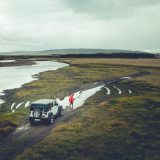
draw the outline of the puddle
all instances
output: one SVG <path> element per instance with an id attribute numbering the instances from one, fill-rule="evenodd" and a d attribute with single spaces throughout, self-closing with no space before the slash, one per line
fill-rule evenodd
<path id="1" fill-rule="evenodd" d="M 131 95 L 132 93 L 132 91 L 130 90 L 128 90 Z"/>
<path id="2" fill-rule="evenodd" d="M 11 110 L 13 110 L 13 106 L 14 107 L 16 103 L 13 103 L 11 106 Z"/>
<path id="3" fill-rule="evenodd" d="M 17 109 L 23 105 L 25 103 L 23 102 L 21 103 L 19 103 L 15 108 Z"/>
<path id="4" fill-rule="evenodd" d="M 104 87 L 107 91 L 107 95 L 110 95 L 111 92 L 109 88 L 108 87 Z"/>
<path id="5" fill-rule="evenodd" d="M 118 90 L 118 94 L 121 94 L 122 92 L 120 89 L 115 86 L 113 86 L 114 88 Z"/>
<path id="6" fill-rule="evenodd" d="M 83 91 L 81 91 L 74 93 L 74 97 L 75 99 L 73 107 L 73 109 L 75 109 L 83 105 L 88 98 L 92 96 L 97 92 L 101 90 L 101 88 L 105 87 L 103 86 L 99 86 L 97 87 Z M 63 99 L 65 100 L 60 101 L 60 100 L 58 101 L 63 107 L 65 110 L 69 105 L 70 107 L 69 100 L 69 96 L 68 96 Z"/>
<path id="7" fill-rule="evenodd" d="M 123 80 L 124 79 L 131 79 L 131 77 L 122 77 L 121 79 Z"/>
<path id="8" fill-rule="evenodd" d="M 13 134 L 16 134 L 20 132 L 28 130 L 30 128 L 30 124 L 27 124 L 23 125 L 19 127 L 15 130 Z"/>
<path id="9" fill-rule="evenodd" d="M 15 62 L 15 60 L 0 60 L 1 63 L 6 63 L 11 62 Z"/>
<path id="10" fill-rule="evenodd" d="M 27 101 L 25 105 L 25 108 L 29 107 L 29 106 L 31 102 L 29 101 Z"/>
<path id="11" fill-rule="evenodd" d="M 18 131 L 22 130 L 26 130 L 30 128 L 28 127 L 31 125 L 27 124 L 25 125 L 24 125 L 20 127 L 17 128 Z"/>

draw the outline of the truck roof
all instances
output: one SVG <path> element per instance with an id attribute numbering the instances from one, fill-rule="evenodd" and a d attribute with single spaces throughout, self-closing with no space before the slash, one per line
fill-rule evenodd
<path id="1" fill-rule="evenodd" d="M 32 102 L 32 104 L 48 104 L 54 102 L 56 100 L 50 99 L 42 99 Z"/>

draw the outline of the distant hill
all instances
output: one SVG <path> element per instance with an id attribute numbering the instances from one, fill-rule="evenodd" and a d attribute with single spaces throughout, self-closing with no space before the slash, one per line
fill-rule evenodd
<path id="1" fill-rule="evenodd" d="M 143 53 L 148 54 L 148 52 L 134 51 L 128 50 L 124 50 L 108 49 L 55 49 L 51 50 L 37 51 L 22 51 L 6 52 L 0 52 L 0 55 L 58 55 L 75 54 L 99 54 L 97 53 L 105 54 L 109 54 L 126 53 L 137 53 L 135 54 Z"/>
<path id="2" fill-rule="evenodd" d="M 16 56 L 21 55 L 33 55 L 37 53 L 37 51 L 15 51 L 11 52 L 0 52 L 0 55 L 7 55 L 5 56 L 14 55 L 18 55 Z"/>

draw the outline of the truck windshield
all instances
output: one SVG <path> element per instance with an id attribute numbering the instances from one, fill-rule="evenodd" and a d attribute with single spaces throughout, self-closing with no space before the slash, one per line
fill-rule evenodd
<path id="1" fill-rule="evenodd" d="M 51 108 L 49 104 L 48 105 L 40 104 L 31 104 L 31 106 L 30 110 L 32 111 L 36 109 L 40 109 L 42 112 L 44 110 L 46 112 Z"/>

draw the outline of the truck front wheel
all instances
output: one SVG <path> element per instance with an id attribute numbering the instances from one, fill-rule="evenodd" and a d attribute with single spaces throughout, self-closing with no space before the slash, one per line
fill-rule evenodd
<path id="1" fill-rule="evenodd" d="M 53 124 L 54 122 L 54 116 L 52 115 L 50 115 L 48 119 L 49 124 Z"/>

